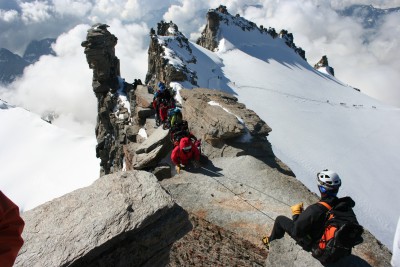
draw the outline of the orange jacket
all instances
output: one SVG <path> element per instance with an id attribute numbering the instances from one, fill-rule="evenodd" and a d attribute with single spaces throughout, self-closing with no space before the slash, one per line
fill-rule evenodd
<path id="1" fill-rule="evenodd" d="M 17 256 L 19 251 L 23 244 L 23 240 L 21 236 L 24 226 L 24 222 L 19 214 L 19 208 L 9 199 L 0 191 L 0 265 L 3 267 L 12 267 Z"/>
<path id="2" fill-rule="evenodd" d="M 182 137 L 180 141 L 179 146 L 176 146 L 173 150 L 171 154 L 171 159 L 173 163 L 177 165 L 181 164 L 185 165 L 189 163 L 189 161 L 193 159 L 199 161 L 200 157 L 200 152 L 198 149 L 191 141 L 188 137 Z M 183 149 L 185 147 L 189 147 L 187 146 L 191 146 L 191 150 L 188 152 L 184 152 Z"/>

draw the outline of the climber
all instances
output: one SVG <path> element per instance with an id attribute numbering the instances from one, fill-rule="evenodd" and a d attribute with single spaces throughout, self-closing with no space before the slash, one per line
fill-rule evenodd
<path id="1" fill-rule="evenodd" d="M 189 137 L 189 138 L 196 146 L 199 150 L 201 152 L 200 150 L 201 140 L 198 140 L 194 134 L 189 130 L 188 123 L 185 119 L 181 121 L 176 123 L 171 127 L 169 131 L 170 137 L 171 142 L 173 143 L 174 147 L 179 145 L 180 140 L 184 137 Z"/>
<path id="2" fill-rule="evenodd" d="M 311 251 L 313 245 L 315 245 L 320 239 L 323 233 L 325 226 L 326 216 L 328 209 L 320 203 L 312 204 L 303 211 L 303 203 L 299 203 L 291 207 L 292 215 L 293 213 L 292 220 L 284 216 L 278 216 L 275 221 L 271 234 L 267 237 L 263 237 L 262 241 L 268 249 L 271 241 L 282 238 L 286 231 L 305 251 Z M 328 204 L 332 207 L 336 205 L 339 199 L 336 196 L 341 185 L 341 180 L 337 173 L 328 170 L 324 170 L 317 174 L 317 183 L 321 196 L 320 200 Z"/>
<path id="3" fill-rule="evenodd" d="M 195 168 L 199 168 L 200 152 L 190 139 L 189 137 L 184 137 L 179 140 L 179 145 L 174 148 L 171 154 L 171 158 L 172 162 L 176 165 L 176 170 L 179 175 L 180 172 L 180 168 L 187 166 L 191 161 L 193 165 Z"/>
<path id="4" fill-rule="evenodd" d="M 153 108 L 155 109 L 156 113 L 155 117 L 156 121 L 156 125 L 159 126 L 167 117 L 167 110 L 174 107 L 174 102 L 170 92 L 161 81 L 157 84 L 159 88 L 154 95 L 153 100 Z"/>
<path id="5" fill-rule="evenodd" d="M 167 118 L 164 122 L 163 127 L 163 129 L 168 129 L 174 127 L 175 124 L 178 124 L 182 122 L 183 120 L 181 109 L 178 107 L 174 107 L 176 108 L 170 108 L 167 113 Z"/>
<path id="6" fill-rule="evenodd" d="M 19 251 L 23 244 L 23 240 L 21 236 L 24 226 L 24 222 L 19 214 L 19 208 L 9 199 L 0 191 L 0 261 L 0 265 L 6 267 L 12 267 Z"/>

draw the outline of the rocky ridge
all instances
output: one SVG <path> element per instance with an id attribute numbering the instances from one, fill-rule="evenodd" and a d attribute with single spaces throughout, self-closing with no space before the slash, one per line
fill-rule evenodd
<path id="1" fill-rule="evenodd" d="M 301 47 L 297 47 L 294 42 L 293 34 L 288 32 L 287 30 L 282 29 L 278 35 L 274 28 L 269 27 L 268 29 L 261 25 L 259 27 L 254 23 L 243 18 L 238 14 L 235 16 L 231 15 L 227 10 L 226 6 L 221 5 L 215 9 L 210 9 L 207 14 L 207 24 L 196 43 L 207 49 L 211 51 L 217 51 L 219 42 L 221 38 L 219 31 L 221 25 L 225 25 L 229 27 L 239 27 L 243 31 L 257 31 L 261 33 L 270 35 L 273 38 L 279 37 L 285 41 L 286 45 L 291 48 L 306 61 L 305 52 Z"/>
<path id="2" fill-rule="evenodd" d="M 82 44 L 85 48 L 89 65 L 94 70 L 93 89 L 98 100 L 98 145 L 96 149 L 102 160 L 102 177 L 89 187 L 75 191 L 23 214 L 26 224 L 24 235 L 26 242 L 17 259 L 16 266 L 31 266 L 32 262 L 38 262 L 39 266 L 196 266 L 210 265 L 219 266 L 282 266 L 283 262 L 305 266 L 322 266 L 310 254 L 302 251 L 289 237 L 274 243 L 268 256 L 260 241 L 261 237 L 271 230 L 275 216 L 282 214 L 290 217 L 290 205 L 303 201 L 306 206 L 317 201 L 317 197 L 296 179 L 290 169 L 275 156 L 266 137 L 271 130 L 253 111 L 249 110 L 232 95 L 208 89 L 181 90 L 183 115 L 189 122 L 190 130 L 203 140 L 202 150 L 204 155 L 201 169 L 185 169 L 178 175 L 172 172 L 167 160 L 171 146 L 166 129 L 154 128 L 151 86 L 141 85 L 134 90 L 119 78 L 119 64 L 113 50 L 117 40 L 103 25 L 96 25 L 89 29 L 87 41 Z M 351 266 L 388 266 L 391 253 L 366 230 L 364 236 L 365 242 L 354 250 L 354 256 L 349 259 Z M 153 73 L 162 73 L 162 65 L 157 65 Z M 108 45 L 99 47 L 95 40 Z M 164 76 L 168 81 L 176 81 L 170 77 Z M 138 133 L 145 131 L 147 136 Z"/>

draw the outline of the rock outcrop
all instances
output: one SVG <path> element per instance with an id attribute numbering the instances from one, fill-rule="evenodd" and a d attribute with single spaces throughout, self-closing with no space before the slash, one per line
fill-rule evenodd
<path id="1" fill-rule="evenodd" d="M 137 171 L 122 173 L 117 173 L 101 177 L 91 186 L 77 190 L 24 213 L 23 218 L 26 223 L 23 235 L 25 242 L 16 261 L 16 266 L 142 266 L 151 263 L 155 266 L 161 266 L 168 262 L 168 256 L 171 244 L 191 230 L 192 226 L 185 211 L 174 203 L 172 199 L 161 187 L 154 176 L 147 172 Z"/>
<path id="2" fill-rule="evenodd" d="M 187 81 L 196 86 L 197 84 L 197 72 L 191 71 L 185 63 L 195 63 L 196 59 L 192 54 L 192 50 L 190 47 L 188 39 L 178 30 L 178 26 L 171 22 L 169 23 L 162 21 L 157 25 L 157 33 L 151 28 L 150 37 L 151 38 L 148 53 L 148 71 L 146 75 L 145 83 L 150 86 L 154 87 L 160 81 L 164 82 L 167 86 L 172 81 L 176 81 L 180 82 Z M 178 54 L 172 49 L 166 49 L 170 46 L 172 47 L 176 46 L 181 48 L 184 53 Z M 175 63 L 171 63 L 172 59 Z"/>
<path id="3" fill-rule="evenodd" d="M 305 251 L 299 246 L 290 238 L 283 238 L 285 239 L 277 240 L 271 242 L 270 252 L 265 265 L 267 267 L 278 267 L 282 266 L 293 267 L 323 267 L 323 265 L 312 257 L 311 254 Z M 351 256 L 344 258 L 333 264 L 327 265 L 330 267 L 341 267 L 345 266 L 358 267 L 381 267 L 390 266 L 390 262 L 389 262 L 387 257 L 381 257 L 377 258 L 373 255 L 369 254 L 373 257 L 369 259 L 367 254 L 361 252 L 358 248 L 358 251 L 355 251 Z M 361 257 L 366 257 L 368 261 L 365 260 Z"/>
<path id="4" fill-rule="evenodd" d="M 221 157 L 232 157 L 244 155 L 251 155 L 289 175 L 293 175 L 290 169 L 277 158 L 272 151 L 271 146 L 266 137 L 272 129 L 253 111 L 248 109 L 242 104 L 238 102 L 237 98 L 231 95 L 217 90 L 213 90 L 202 88 L 198 88 L 190 90 L 183 89 L 179 91 L 182 98 L 183 113 L 183 117 L 189 121 L 190 130 L 199 138 L 203 139 L 202 151 L 209 159 Z"/>
<path id="5" fill-rule="evenodd" d="M 274 28 L 269 27 L 268 29 L 261 25 L 259 28 L 256 24 L 241 17 L 239 15 L 233 16 L 228 12 L 226 6 L 221 5 L 215 9 L 210 9 L 207 14 L 207 22 L 206 26 L 202 32 L 200 38 L 195 42 L 205 48 L 211 51 L 217 51 L 219 42 L 221 37 L 220 30 L 221 25 L 227 25 L 230 27 L 240 27 L 244 31 L 258 31 L 261 33 L 269 34 L 272 38 L 276 38 L 278 36 L 285 41 L 286 45 L 291 48 L 306 61 L 305 52 L 301 47 L 297 47 L 294 42 L 293 34 L 286 31 L 287 30 L 282 29 L 279 35 L 276 32 Z"/>
<path id="6" fill-rule="evenodd" d="M 115 46 L 117 43 L 117 38 L 107 30 L 108 25 L 102 24 L 96 24 L 89 29 L 87 34 L 86 41 L 82 42 L 86 56 L 89 68 L 93 69 L 93 80 L 92 84 L 93 90 L 98 101 L 98 112 L 96 130 L 97 145 L 96 148 L 96 156 L 101 159 L 101 175 L 113 173 L 126 169 L 130 169 L 132 164 L 128 161 L 134 156 L 126 154 L 127 150 L 126 146 L 133 142 L 137 142 L 137 136 L 141 127 L 140 120 L 153 115 L 154 111 L 149 108 L 150 103 L 139 102 L 140 106 L 137 107 L 136 101 L 150 101 L 151 95 L 149 92 L 145 93 L 146 87 L 135 84 L 136 90 L 140 91 L 143 98 L 136 98 L 135 94 L 134 85 L 127 83 L 124 79 L 120 77 L 119 60 L 115 55 Z M 142 105 L 146 105 L 145 109 Z"/>
<path id="7" fill-rule="evenodd" d="M 318 201 L 317 195 L 311 192 L 296 178 L 286 175 L 280 171 L 251 156 L 232 157 L 216 158 L 204 164 L 202 168 L 183 171 L 177 176 L 161 181 L 162 185 L 186 211 L 235 233 L 247 240 L 251 243 L 262 248 L 261 237 L 269 233 L 272 229 L 275 218 L 279 215 L 284 215 L 290 218 L 291 214 L 290 206 L 300 202 L 304 202 L 305 207 Z M 290 237 L 286 236 L 283 240 L 273 240 L 267 259 L 266 266 L 296 266 L 318 267 L 322 266 L 311 254 L 302 250 Z M 390 266 L 391 253 L 366 230 L 363 235 L 364 243 L 353 248 L 353 255 L 334 266 Z"/>
<path id="8" fill-rule="evenodd" d="M 333 76 L 334 76 L 334 68 L 333 68 L 330 66 L 329 65 L 328 60 L 326 55 L 324 55 L 319 62 L 314 65 L 314 69 L 318 70 L 320 69 L 324 69 L 326 72 L 327 73 Z"/>

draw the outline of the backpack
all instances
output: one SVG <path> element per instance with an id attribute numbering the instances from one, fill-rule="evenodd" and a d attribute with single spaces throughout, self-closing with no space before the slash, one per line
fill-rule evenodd
<path id="1" fill-rule="evenodd" d="M 174 123 L 176 124 L 170 128 L 170 136 L 171 140 L 174 145 L 174 146 L 178 144 L 181 138 L 186 137 L 190 135 L 190 131 L 189 130 L 187 121 L 183 120 L 182 121 L 178 123 Z"/>
<path id="2" fill-rule="evenodd" d="M 350 197 L 339 199 L 339 203 L 333 207 L 325 202 L 317 202 L 328 209 L 326 220 L 322 236 L 316 245 L 312 249 L 312 256 L 317 259 L 323 264 L 333 263 L 346 256 L 350 255 L 353 247 L 363 242 L 362 234 L 363 232 L 363 227 L 359 225 L 352 207 L 354 206 L 354 202 Z M 349 199 L 351 202 L 349 206 Z"/>
<path id="3" fill-rule="evenodd" d="M 177 107 L 176 108 L 170 109 L 168 112 L 168 120 L 170 123 L 170 127 L 172 127 L 176 124 L 180 124 L 181 123 L 183 119 L 181 109 Z"/>

